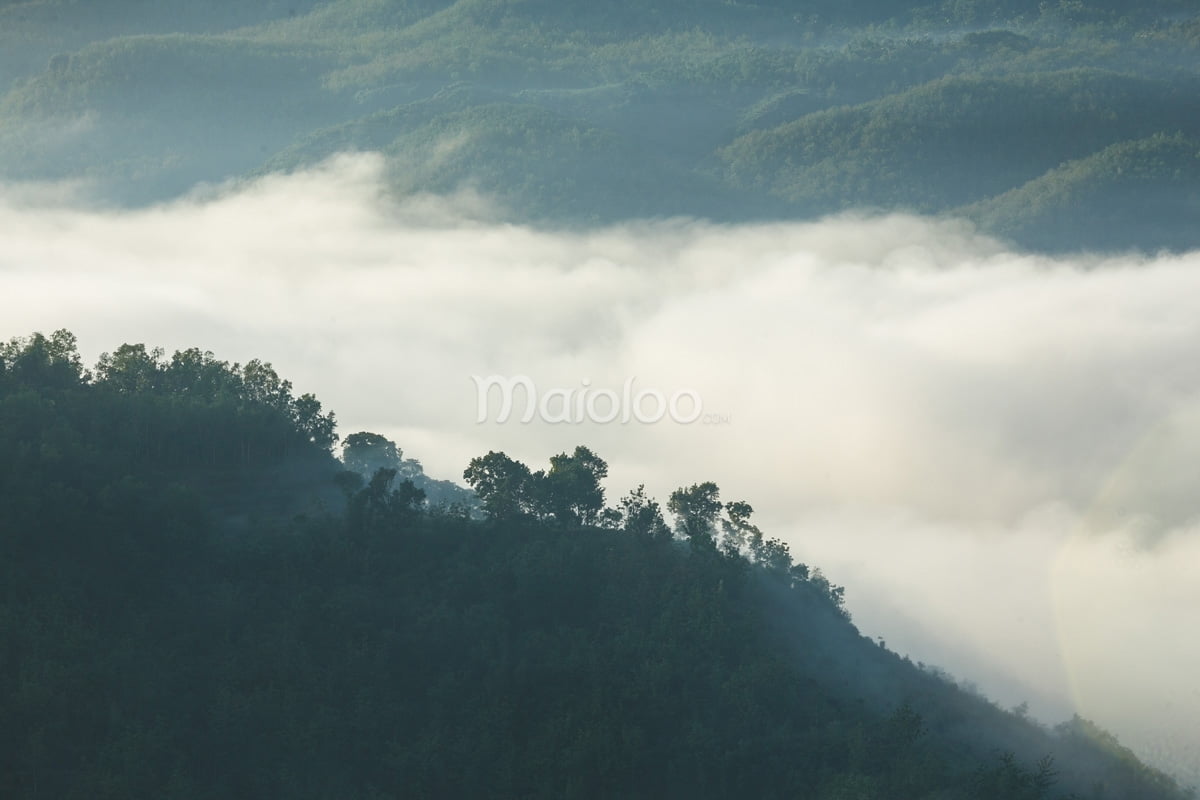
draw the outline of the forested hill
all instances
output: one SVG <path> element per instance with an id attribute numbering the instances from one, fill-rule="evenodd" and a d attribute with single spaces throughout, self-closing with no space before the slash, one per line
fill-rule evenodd
<path id="1" fill-rule="evenodd" d="M 85 370 L 69 333 L 0 345 L 0 763 L 0 796 L 7 798 L 651 797 L 966 798 L 1183 798 L 1171 780 L 1143 766 L 1111 736 L 1078 717 L 1050 731 L 997 707 L 857 634 L 844 609 L 842 591 L 754 525 L 749 503 L 724 500 L 710 482 L 679 488 L 663 508 L 640 489 L 607 503 L 604 460 L 582 445 L 535 470 L 495 451 L 472 460 L 462 476 L 476 493 L 429 480 L 390 440 L 365 431 L 347 436 L 336 461 L 334 418 L 259 361 L 232 365 L 196 348 L 173 354 L 126 344 Z M 447 499 L 429 503 L 420 481 Z"/>
<path id="2" fill-rule="evenodd" d="M 8 0 L 0 3 L 0 181 L 71 180 L 105 202 L 140 204 L 175 197 L 196 185 L 306 167 L 347 149 L 379 151 L 387 157 L 390 184 L 400 193 L 480 190 L 509 219 L 546 225 L 587 225 L 646 217 L 689 215 L 722 221 L 808 218 L 853 208 L 962 215 L 1017 243 L 1046 250 L 1196 247 L 1200 239 L 1200 6 L 1195 0 L 952 0 L 907 4 L 821 0 L 608 0 L 299 0 L 260 2 Z"/>

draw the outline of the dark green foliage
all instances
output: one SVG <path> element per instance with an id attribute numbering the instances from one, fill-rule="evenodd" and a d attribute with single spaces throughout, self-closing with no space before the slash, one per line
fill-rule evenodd
<path id="1" fill-rule="evenodd" d="M 1021 768 L 1010 753 L 1006 753 L 1001 756 L 999 765 L 980 768 L 976 775 L 972 789 L 974 796 L 982 800 L 1040 800 L 1050 796 L 1050 790 L 1055 785 L 1057 773 L 1053 766 L 1053 758 L 1045 757 L 1036 764 L 1036 771 L 1030 772 Z"/>
<path id="2" fill-rule="evenodd" d="M 347 469 L 359 473 L 368 478 L 381 469 L 399 470 L 402 464 L 402 451 L 390 440 L 378 434 L 367 432 L 359 432 L 347 436 L 342 442 L 342 459 Z"/>
<path id="3" fill-rule="evenodd" d="M 425 493 L 408 480 L 401 481 L 394 489 L 392 485 L 397 473 L 394 469 L 380 468 L 365 486 L 350 497 L 346 512 L 347 531 L 353 538 L 373 534 L 393 534 L 409 527 L 418 519 L 425 500 Z"/>
<path id="4" fill-rule="evenodd" d="M 672 532 L 664 520 L 659 503 L 646 495 L 644 485 L 640 485 L 620 500 L 611 517 L 612 526 L 635 536 L 656 539 L 669 539 Z"/>
<path id="5" fill-rule="evenodd" d="M 493 520 L 424 505 L 422 491 L 385 465 L 366 479 L 337 469 L 324 442 L 314 442 L 288 384 L 259 360 L 238 368 L 195 349 L 174 355 L 129 344 L 100 359 L 93 376 L 83 368 L 69 332 L 0 345 L 0 740 L 0 795 L 6 798 L 411 797 L 777 797 L 922 799 L 1093 796 L 1174 800 L 1184 795 L 1090 723 L 1077 719 L 1052 735 L 918 669 L 858 634 L 840 609 L 841 591 L 763 540 L 746 502 L 720 503 L 716 486 L 701 483 L 672 495 L 691 540 L 671 538 L 656 503 L 639 487 L 610 515 L 595 512 L 605 463 L 585 447 L 553 457 L 538 494 L 528 494 L 529 469 L 498 452 L 474 460 L 468 472 Z M 405 463 L 387 438 L 363 432 L 346 438 L 347 466 Z"/>
<path id="6" fill-rule="evenodd" d="M 425 474 L 423 466 L 418 460 L 404 457 L 401 449 L 387 437 L 371 432 L 359 432 L 347 436 L 342 444 L 342 459 L 348 473 L 339 478 L 339 482 L 349 493 L 353 493 L 375 477 L 380 470 L 388 470 L 401 481 L 411 483 L 414 489 L 419 490 L 429 505 L 450 508 L 456 508 L 465 513 L 477 513 L 478 501 L 474 494 L 451 482 L 435 479 Z"/>
<path id="7" fill-rule="evenodd" d="M 604 490 L 600 482 L 607 476 L 607 464 L 585 446 L 577 446 L 571 456 L 564 453 L 551 457 L 551 469 L 545 473 L 539 472 L 536 476 L 540 483 L 540 504 L 544 510 L 544 515 L 564 525 L 596 525 L 604 508 Z"/>
<path id="8" fill-rule="evenodd" d="M 154 507 L 171 493 L 210 494 L 215 509 L 240 501 L 246 509 L 261 505 L 291 505 L 298 501 L 292 493 L 312 475 L 332 475 L 334 463 L 327 452 L 335 440 L 333 413 L 325 414 L 312 396 L 292 397 L 290 383 L 280 379 L 267 363 L 229 364 L 197 350 L 178 352 L 168 362 L 160 351 L 130 344 L 100 358 L 94 377 L 83 369 L 72 334 L 60 330 L 48 338 L 39 334 L 0 345 L 0 358 L 6 366 L 0 388 L 0 449 L 5 454 L 0 470 L 0 494 L 13 535 L 4 545 L 14 547 L 36 544 L 29 531 L 42 528 L 50 536 L 75 536 L 88 529 L 87 520 L 95 513 L 126 514 L 136 510 L 121 500 L 144 493 Z M 191 506 L 184 517 L 202 516 Z"/>
<path id="9" fill-rule="evenodd" d="M 668 510 L 676 517 L 678 533 L 691 542 L 693 546 L 710 547 L 715 546 L 716 522 L 723 505 L 719 498 L 719 489 L 713 482 L 707 482 L 675 490 L 668 500 Z"/>
<path id="10" fill-rule="evenodd" d="M 537 492 L 532 475 L 527 466 L 510 458 L 502 453 L 490 451 L 487 455 L 473 458 L 464 473 L 463 478 L 479 497 L 484 511 L 493 520 L 511 520 L 534 514 L 537 507 Z"/>
<path id="11" fill-rule="evenodd" d="M 571 456 L 564 453 L 551 457 L 551 470 L 532 472 L 524 464 L 494 451 L 472 460 L 464 473 L 464 480 L 474 489 L 487 516 L 496 522 L 528 518 L 570 527 L 599 524 L 604 516 L 604 490 L 600 483 L 607 474 L 607 464 L 586 447 L 578 445 Z"/>

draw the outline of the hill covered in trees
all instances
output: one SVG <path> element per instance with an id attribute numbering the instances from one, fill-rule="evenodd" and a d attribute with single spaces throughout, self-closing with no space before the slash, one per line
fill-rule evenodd
<path id="1" fill-rule="evenodd" d="M 260 361 L 232 365 L 196 348 L 172 354 L 125 344 L 86 370 L 69 332 L 0 345 L 0 785 L 3 797 L 626 797 L 997 798 L 1184 798 L 1171 780 L 1141 764 L 1110 735 L 1079 717 L 1050 730 L 993 704 L 858 634 L 844 608 L 842 590 L 754 525 L 750 503 L 726 500 L 711 482 L 680 487 L 662 507 L 639 487 L 610 504 L 603 459 L 583 445 L 535 470 L 497 451 L 473 458 L 463 475 L 474 491 L 429 478 L 386 437 L 359 431 L 339 443 L 332 416 Z"/>
<path id="2" fill-rule="evenodd" d="M 399 192 L 482 191 L 512 220 L 550 225 L 597 224 L 650 216 L 694 215 L 719 220 L 806 218 L 856 207 L 965 215 L 992 232 L 1041 249 L 1191 248 L 1198 244 L 1200 144 L 1200 9 L 1190 0 L 1136 3 L 1113 0 L 954 0 L 907 4 L 814 0 L 605 2 L 519 0 L 341 0 L 255 3 L 109 2 L 100 7 L 65 0 L 0 2 L 0 179 L 11 181 L 82 180 L 102 201 L 138 204 L 175 197 L 197 184 L 302 168 L 349 149 L 384 152 L 393 186 Z"/>

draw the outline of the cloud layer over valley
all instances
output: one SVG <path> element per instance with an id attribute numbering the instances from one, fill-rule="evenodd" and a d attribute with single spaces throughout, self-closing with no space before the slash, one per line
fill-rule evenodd
<path id="1" fill-rule="evenodd" d="M 365 428 L 389 435 L 437 477 L 458 478 L 470 457 L 497 448 L 539 467 L 551 454 L 585 443 L 610 462 L 609 499 L 642 482 L 662 500 L 674 486 L 714 479 L 725 498 L 750 500 L 762 526 L 846 588 L 858 627 L 917 660 L 941 665 L 1008 706 L 1027 699 L 1035 713 L 1054 719 L 1076 711 L 1112 729 L 1142 753 L 1199 781 L 1200 639 L 1194 634 L 1200 589 L 1200 254 L 1050 258 L 1015 252 L 960 223 L 904 216 L 834 218 L 814 223 L 731 226 L 672 220 L 584 231 L 543 231 L 487 221 L 487 202 L 472 196 L 396 200 L 384 194 L 380 159 L 361 155 L 335 159 L 317 170 L 219 190 L 168 205 L 121 213 L 92 208 L 54 187 L 0 187 L 0 336 L 71 328 L 89 359 L 128 340 L 170 349 L 198 345 L 234 362 L 260 356 L 338 413 L 342 435 Z M 479 422 L 474 375 L 530 376 L 540 391 L 652 390 L 697 393 L 704 413 L 694 424 Z"/>

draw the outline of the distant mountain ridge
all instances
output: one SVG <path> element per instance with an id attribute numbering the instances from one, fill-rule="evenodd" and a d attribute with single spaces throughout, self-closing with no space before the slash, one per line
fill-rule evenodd
<path id="1" fill-rule="evenodd" d="M 850 208 L 968 214 L 987 230 L 1039 249 L 1186 249 L 1200 244 L 1194 176 L 1200 156 L 1189 150 L 1136 147 L 1151 138 L 1199 137 L 1200 9 L 1195 2 L 949 2 L 902 7 L 880 2 L 720 2 L 713 0 L 602 3 L 480 0 L 340 0 L 251 4 L 118 2 L 96 6 L 59 0 L 0 3 L 0 181 L 86 180 L 101 199 L 137 205 L 175 197 L 194 186 L 311 165 L 339 151 L 369 149 L 385 153 L 397 192 L 442 192 L 468 187 L 495 198 L 506 217 L 539 225 L 593 225 L 647 217 L 696 216 L 721 221 L 809 218 Z M 1120 173 L 1171 173 L 1170 200 L 1154 203 L 1155 185 L 1141 181 L 1132 194 Z M 1066 165 L 1093 158 L 1086 190 L 1067 187 Z M 1010 203 L 1018 190 L 1059 198 L 1031 208 Z"/>

